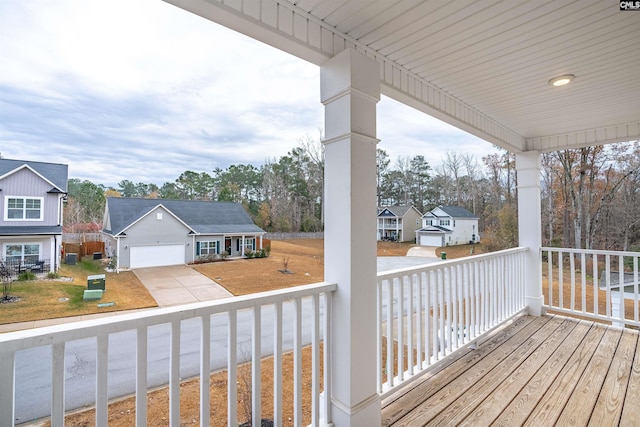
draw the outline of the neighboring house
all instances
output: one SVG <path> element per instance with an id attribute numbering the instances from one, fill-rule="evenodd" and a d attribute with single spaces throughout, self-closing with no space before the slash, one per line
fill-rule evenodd
<path id="1" fill-rule="evenodd" d="M 26 271 L 45 273 L 56 271 L 60 263 L 62 238 L 63 206 L 67 191 L 68 173 L 68 165 L 30 161 L 0 159 L 0 207 L 2 214 L 0 221 L 0 262 L 5 265 L 13 275 Z"/>
<path id="2" fill-rule="evenodd" d="M 378 207 L 377 224 L 377 240 L 387 240 L 404 242 L 409 241 L 416 242 L 416 231 L 420 226 L 420 219 L 422 215 L 414 206 L 389 206 L 387 207 Z"/>
<path id="3" fill-rule="evenodd" d="M 466 209 L 454 206 L 440 206 L 423 215 L 422 220 L 422 228 L 416 231 L 418 244 L 428 246 L 442 246 L 475 243 L 480 241 L 478 230 L 478 217 Z"/>
<path id="4" fill-rule="evenodd" d="M 246 252 L 262 249 L 262 238 L 265 232 L 255 225 L 241 204 L 227 202 L 126 198 L 110 198 L 106 202 L 102 233 L 105 237 L 105 249 L 108 255 L 116 258 L 116 269 L 148 267 L 189 263 L 201 258 L 225 254 L 229 256 L 244 256 Z"/>

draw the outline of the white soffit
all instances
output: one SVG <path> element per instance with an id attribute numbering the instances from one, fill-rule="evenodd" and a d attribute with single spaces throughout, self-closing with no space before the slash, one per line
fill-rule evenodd
<path id="1" fill-rule="evenodd" d="M 387 95 L 510 150 L 548 150 L 636 139 L 640 137 L 640 11 L 620 11 L 618 1 L 584 0 L 571 1 L 417 0 L 166 0 L 173 4 L 319 65 L 345 48 L 353 48 L 377 59 L 381 66 L 382 92 Z M 575 80 L 567 86 L 553 88 L 547 81 L 562 74 L 575 74 Z"/>

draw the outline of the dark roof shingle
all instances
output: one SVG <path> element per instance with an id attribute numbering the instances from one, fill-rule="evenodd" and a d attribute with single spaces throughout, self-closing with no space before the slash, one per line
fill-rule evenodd
<path id="1" fill-rule="evenodd" d="M 68 171 L 68 166 L 63 164 L 50 163 L 33 161 L 29 161 L 5 159 L 0 159 L 0 176 L 3 176 L 25 165 L 27 165 L 52 183 L 61 191 L 67 193 Z"/>
<path id="2" fill-rule="evenodd" d="M 203 201 L 156 199 L 122 198 L 111 198 L 107 199 L 108 212 L 111 224 L 110 234 L 119 234 L 136 221 L 141 218 L 159 205 L 163 206 L 198 234 L 245 233 L 261 233 L 265 231 L 255 225 L 241 204 L 229 202 L 219 202 Z"/>

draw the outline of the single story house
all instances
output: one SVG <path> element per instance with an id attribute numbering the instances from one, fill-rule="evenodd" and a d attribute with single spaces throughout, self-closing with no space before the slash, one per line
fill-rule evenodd
<path id="1" fill-rule="evenodd" d="M 409 241 L 416 242 L 416 229 L 420 228 L 422 214 L 413 206 L 389 206 L 387 207 L 378 207 L 377 224 L 377 241 L 386 240 L 405 242 Z"/>
<path id="2" fill-rule="evenodd" d="M 262 249 L 262 239 L 265 231 L 255 225 L 241 204 L 228 202 L 127 198 L 108 197 L 106 203 L 102 231 L 105 238 L 105 249 L 109 257 L 116 256 L 116 269 L 149 267 L 190 263 L 201 258 L 220 256 L 242 257 L 247 252 Z"/>
<path id="3" fill-rule="evenodd" d="M 478 222 L 479 218 L 465 208 L 454 206 L 438 206 L 438 207 L 424 214 L 422 218 L 422 228 L 416 231 L 418 245 L 443 247 L 442 246 L 465 244 L 479 242 L 480 238 L 478 232 Z"/>

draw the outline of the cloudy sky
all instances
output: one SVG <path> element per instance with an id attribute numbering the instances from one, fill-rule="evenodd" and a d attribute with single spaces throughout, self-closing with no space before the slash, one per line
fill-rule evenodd
<path id="1" fill-rule="evenodd" d="M 207 172 L 239 163 L 259 166 L 267 160 L 283 156 L 307 137 L 318 138 L 323 122 L 323 108 L 319 101 L 319 69 L 315 66 L 158 0 L 0 0 L 0 152 L 4 158 L 68 163 L 71 178 L 88 179 L 96 183 L 115 187 L 120 180 L 159 184 L 175 180 L 183 171 Z M 382 141 L 378 147 L 387 151 L 394 162 L 400 156 L 424 155 L 434 168 L 449 149 L 481 156 L 494 150 L 490 144 L 384 97 L 378 105 L 378 136 Z"/>

